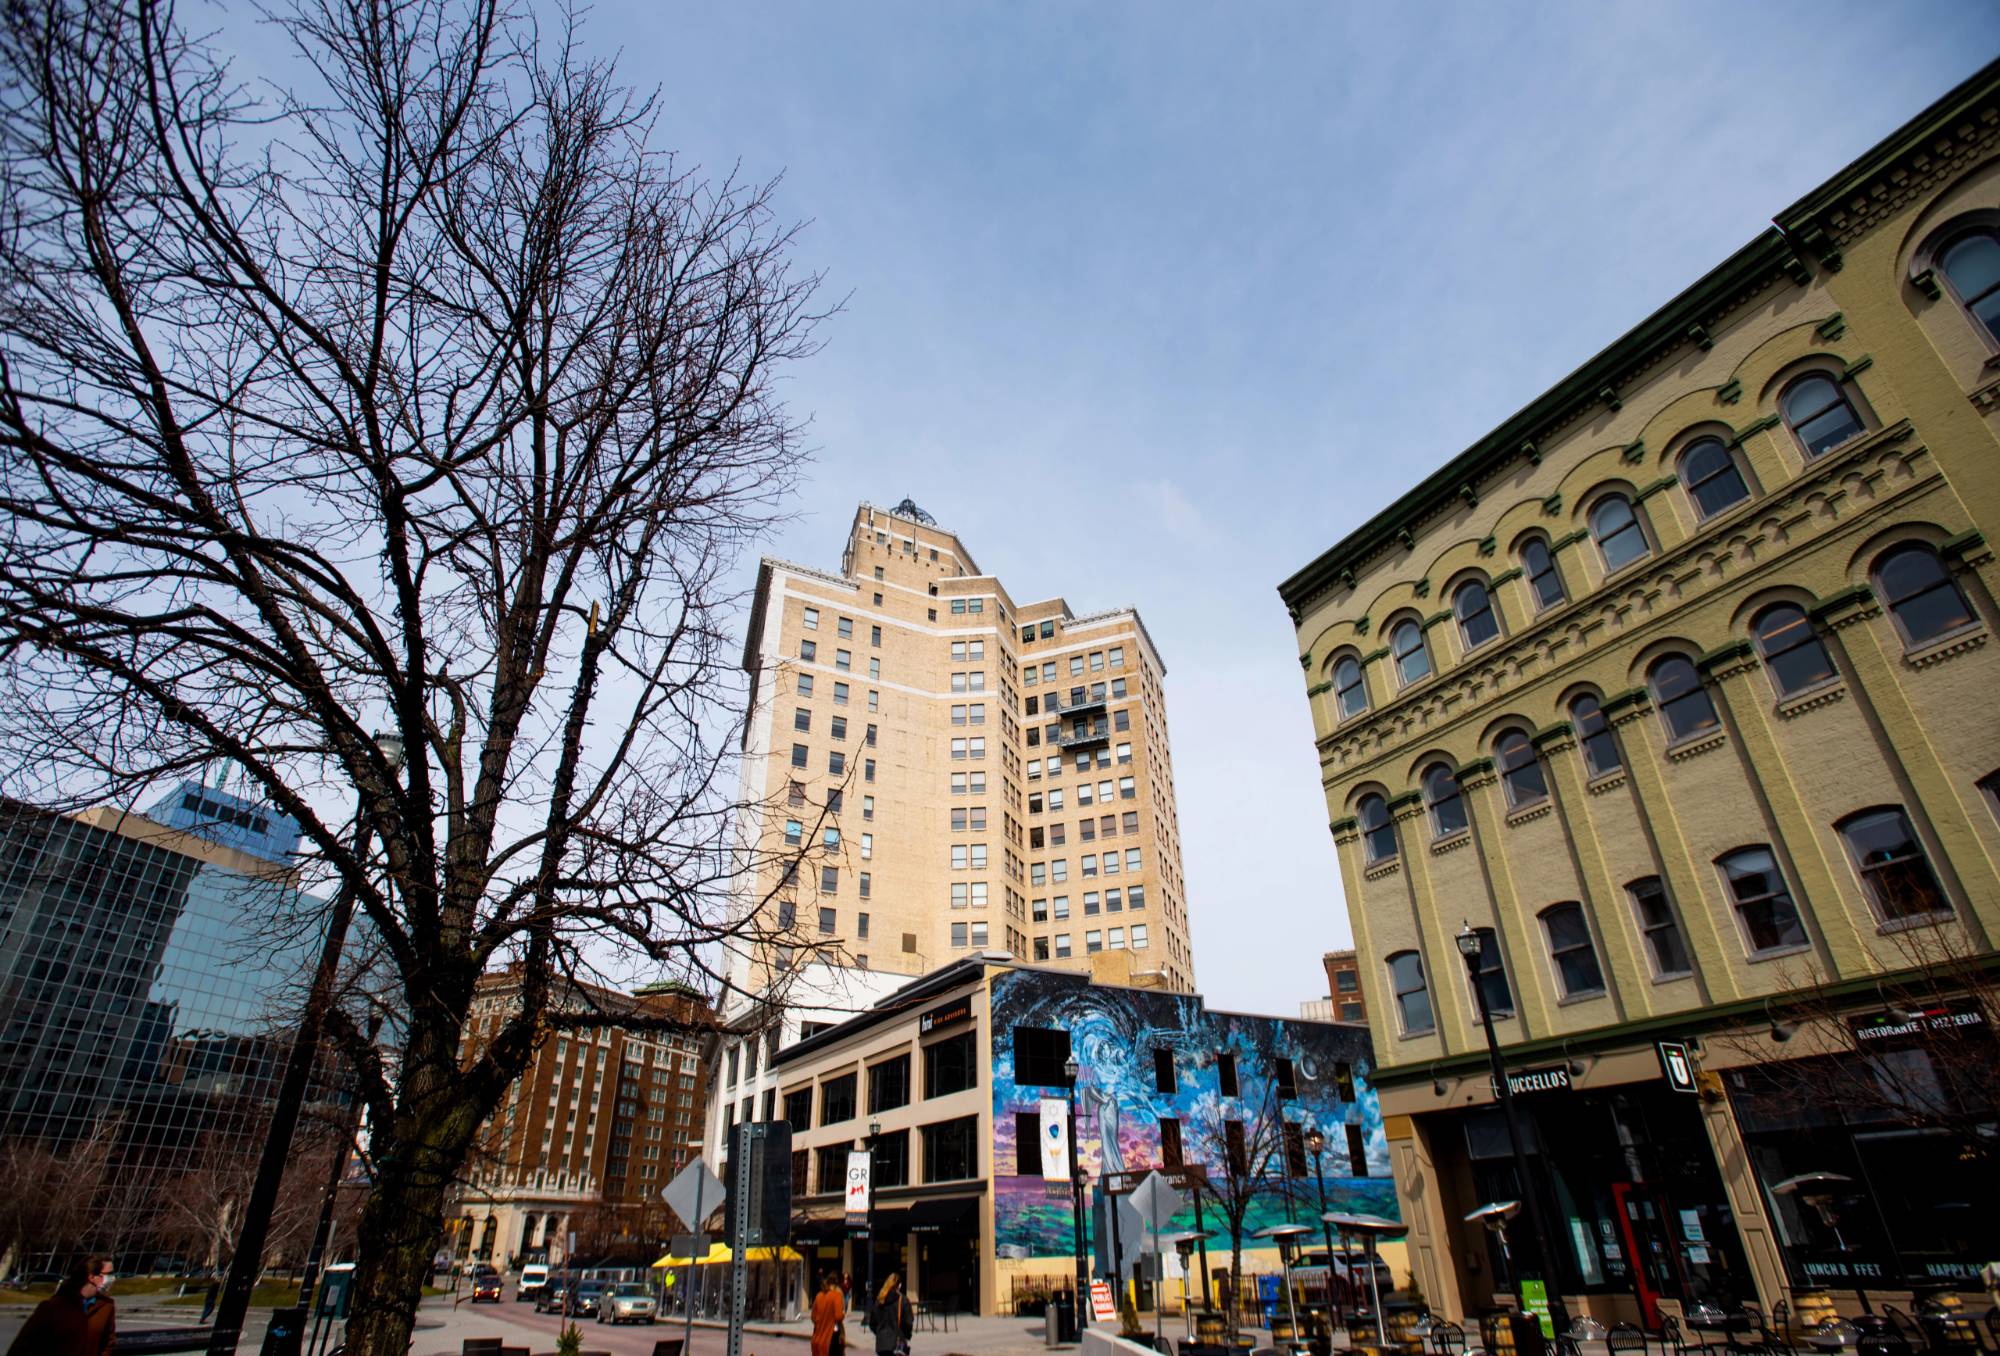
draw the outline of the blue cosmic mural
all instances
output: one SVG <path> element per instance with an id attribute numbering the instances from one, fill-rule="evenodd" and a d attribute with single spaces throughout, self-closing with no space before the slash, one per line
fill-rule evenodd
<path id="1" fill-rule="evenodd" d="M 1104 1172 L 1132 1172 L 1161 1164 L 1161 1121 L 1178 1123 L 1184 1162 L 1204 1162 L 1221 1157 L 1228 1120 L 1242 1121 L 1253 1138 L 1259 1118 L 1277 1115 L 1323 1134 L 1326 1208 L 1399 1217 L 1378 1099 L 1366 1079 L 1372 1063 L 1368 1034 L 1363 1027 L 1210 1011 L 1198 996 L 1090 984 L 1085 977 L 1014 969 L 993 976 L 990 1005 L 993 1050 L 995 1246 L 1001 1258 L 1062 1257 L 1072 1250 L 1070 1196 L 1062 1184 L 1043 1181 L 1037 1143 L 1016 1143 L 1035 1124 L 1043 1097 L 1062 1097 L 1065 1089 L 1016 1082 L 1015 1028 L 1066 1031 L 1080 1067 L 1077 1132 L 1079 1161 L 1094 1184 Z M 1274 1179 L 1248 1211 L 1245 1234 L 1287 1219 L 1286 1190 Z M 1305 1174 L 1289 1181 L 1292 1217 L 1309 1224 L 1318 1219 L 1318 1184 L 1308 1158 Z M 1172 1051 L 1173 1091 L 1155 1090 L 1160 1049 Z M 1238 1096 L 1223 1097 L 1220 1056 L 1234 1056 Z M 1276 1095 L 1281 1060 L 1290 1060 L 1296 1096 L 1281 1102 Z M 1203 1221 L 1211 1231 L 1224 1228 L 1212 1205 Z M 1174 1227 L 1193 1228 L 1191 1210 Z M 1274 1160 L 1273 1173 L 1282 1172 L 1283 1153 Z"/>

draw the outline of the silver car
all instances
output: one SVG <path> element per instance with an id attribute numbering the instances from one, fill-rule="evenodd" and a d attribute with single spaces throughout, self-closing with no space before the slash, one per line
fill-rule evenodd
<path id="1" fill-rule="evenodd" d="M 618 1282 L 606 1289 L 599 1297 L 597 1307 L 597 1322 L 602 1323 L 641 1322 L 652 1325 L 656 1319 L 657 1305 L 648 1287 L 642 1282 Z"/>

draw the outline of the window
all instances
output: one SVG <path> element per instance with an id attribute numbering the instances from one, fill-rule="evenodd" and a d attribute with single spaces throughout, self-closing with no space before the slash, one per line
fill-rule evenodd
<path id="1" fill-rule="evenodd" d="M 1655 662 L 1649 671 L 1649 684 L 1671 742 L 1677 743 L 1719 728 L 1720 724 L 1715 708 L 1692 663 L 1685 656 L 1669 655 Z"/>
<path id="2" fill-rule="evenodd" d="M 962 949 L 968 945 L 968 928 L 965 922 L 952 922 L 950 926 L 950 944 L 953 948 Z"/>
<path id="3" fill-rule="evenodd" d="M 1753 953 L 1763 953 L 1806 945 L 1808 938 L 1777 863 L 1769 848 L 1761 845 L 1737 850 L 1718 861 Z"/>
<path id="4" fill-rule="evenodd" d="M 810 640 L 800 640 L 800 659 L 804 662 L 813 662 L 816 658 L 816 643 Z"/>
<path id="5" fill-rule="evenodd" d="M 821 935 L 833 935 L 837 929 L 837 911 L 832 908 L 821 908 L 818 912 L 818 929 Z"/>
<path id="6" fill-rule="evenodd" d="M 838 890 L 838 868 L 830 866 L 824 866 L 821 871 L 820 890 L 821 894 L 835 894 Z"/>
<path id="7" fill-rule="evenodd" d="M 1347 1122 L 1344 1127 L 1346 1144 L 1349 1162 L 1349 1175 L 1356 1178 L 1365 1178 L 1369 1176 L 1363 1131 L 1360 1126 L 1352 1122 Z"/>
<path id="8" fill-rule="evenodd" d="M 785 841 L 791 845 L 799 845 L 802 840 L 802 825 L 800 821 L 787 819 L 785 826 Z"/>
<path id="9" fill-rule="evenodd" d="M 1397 854 L 1397 844 L 1393 824 L 1388 813 L 1385 800 L 1380 795 L 1370 794 L 1359 802 L 1357 815 L 1364 842 L 1364 860 L 1371 865 L 1393 859 Z"/>
<path id="10" fill-rule="evenodd" d="M 1469 827 L 1469 820 L 1460 789 L 1452 770 L 1440 762 L 1431 766 L 1423 775 L 1423 784 L 1432 824 L 1434 838 L 1441 839 L 1465 830 Z"/>
<path id="11" fill-rule="evenodd" d="M 807 766 L 809 754 L 808 746 L 796 743 L 792 746 L 791 765 L 795 768 L 803 769 Z"/>
<path id="12" fill-rule="evenodd" d="M 853 619 L 844 616 L 837 619 L 837 635 L 842 638 L 851 638 L 853 633 Z"/>
<path id="13" fill-rule="evenodd" d="M 1155 1047 L 1153 1053 L 1155 1089 L 1157 1094 L 1170 1095 L 1177 1091 L 1178 1082 L 1175 1070 L 1173 1050 L 1169 1047 Z"/>
<path id="14" fill-rule="evenodd" d="M 848 704 L 850 692 L 849 684 L 836 681 L 833 687 L 833 698 L 835 706 L 844 706 Z"/>
<path id="15" fill-rule="evenodd" d="M 1691 960 L 1662 882 L 1659 877 L 1645 877 L 1632 882 L 1626 887 L 1633 904 L 1655 977 L 1661 979 L 1683 976 L 1692 973 Z"/>
<path id="16" fill-rule="evenodd" d="M 803 625 L 805 629 L 817 629 L 818 625 L 819 615 L 817 608 L 807 607 L 803 609 Z"/>
<path id="17" fill-rule="evenodd" d="M 804 697 L 809 697 L 813 694 L 814 686 L 814 674 L 802 672 L 797 676 L 797 695 Z"/>
<path id="18" fill-rule="evenodd" d="M 1368 702 L 1363 670 L 1357 658 L 1351 655 L 1344 655 L 1334 665 L 1333 680 L 1339 717 L 1344 720 L 1367 710 Z"/>
<path id="19" fill-rule="evenodd" d="M 1396 624 L 1391 633 L 1391 649 L 1401 686 L 1408 686 L 1428 676 L 1431 671 L 1430 661 L 1424 644 L 1422 630 L 1416 620 L 1406 619 Z"/>
<path id="20" fill-rule="evenodd" d="M 978 1117 L 969 1116 L 922 1128 L 924 1180 L 930 1182 L 966 1180 L 979 1176 L 977 1135 Z"/>
<path id="21" fill-rule="evenodd" d="M 1883 807 L 1851 815 L 1837 826 L 1871 903 L 1885 923 L 1949 913 L 1950 906 L 1904 811 L 1898 807 Z"/>
<path id="22" fill-rule="evenodd" d="M 1185 1166 L 1181 1121 L 1177 1118 L 1161 1117 L 1156 1120 L 1160 1138 L 1162 1167 L 1170 1171 L 1178 1171 Z"/>
<path id="23" fill-rule="evenodd" d="M 1225 1146 L 1228 1176 L 1247 1185 L 1251 1172 L 1244 1124 L 1238 1120 L 1227 1120 L 1225 1124 Z M 1260 1170 L 1266 1167 L 1267 1163 L 1258 1165 Z"/>
<path id="24" fill-rule="evenodd" d="M 871 625 L 870 644 L 874 647 L 880 647 L 882 640 L 882 628 L 878 625 Z"/>
<path id="25" fill-rule="evenodd" d="M 848 1154 L 850 1150 L 850 1143 L 845 1141 L 836 1145 L 820 1146 L 815 1150 L 818 1191 L 822 1194 L 838 1193 L 844 1190 Z"/>
<path id="26" fill-rule="evenodd" d="M 1591 509 L 1588 518 L 1590 531 L 1599 548 L 1607 573 L 1613 573 L 1647 556 L 1650 550 L 1646 537 L 1629 501 L 1622 495 L 1612 494 L 1598 501 Z"/>
<path id="27" fill-rule="evenodd" d="M 882 1134 L 876 1138 L 873 1147 L 873 1185 L 882 1188 L 906 1186 L 909 1180 L 909 1133 L 906 1129 Z"/>
<path id="28" fill-rule="evenodd" d="M 1758 649 L 1780 697 L 1789 697 L 1836 678 L 1835 669 L 1804 610 L 1795 604 L 1783 603 L 1766 609 L 1753 621 L 1751 629 Z"/>
<path id="29" fill-rule="evenodd" d="M 1391 954 L 1386 961 L 1402 1034 L 1408 1036 L 1428 1033 L 1434 1030 L 1435 1024 L 1420 956 L 1414 950 Z"/>
<path id="30" fill-rule="evenodd" d="M 863 796 L 863 818 L 865 822 L 874 820 L 875 800 L 873 796 Z"/>
<path id="31" fill-rule="evenodd" d="M 1146 949 L 1149 945 L 1147 924 L 1136 924 L 1131 927 L 1131 948 L 1135 950 Z"/>
<path id="32" fill-rule="evenodd" d="M 851 653 L 844 649 L 837 649 L 835 659 L 835 667 L 843 672 L 851 669 Z"/>
<path id="33" fill-rule="evenodd" d="M 1570 705 L 1570 713 L 1588 775 L 1595 778 L 1617 771 L 1622 767 L 1621 756 L 1614 736 L 1595 696 L 1585 693 L 1575 698 Z"/>
<path id="34" fill-rule="evenodd" d="M 868 860 L 872 859 L 873 838 L 871 833 L 863 832 L 860 837 L 860 855 L 862 860 Z"/>
<path id="35" fill-rule="evenodd" d="M 846 752 L 839 750 L 830 750 L 828 754 L 828 774 L 834 776 L 839 776 L 845 773 Z"/>
<path id="36" fill-rule="evenodd" d="M 1298 1099 L 1298 1089 L 1295 1065 L 1291 1059 L 1284 1057 L 1275 1057 L 1273 1070 L 1276 1097 L 1280 1101 L 1294 1101 Z"/>
<path id="37" fill-rule="evenodd" d="M 870 872 L 859 872 L 858 879 L 858 893 L 861 898 L 866 899 L 870 898 L 872 893 L 872 880 Z M 868 914 L 860 914 L 859 938 L 866 938 L 867 934 L 866 925 Z"/>
<path id="38" fill-rule="evenodd" d="M 837 1124 L 855 1118 L 857 1080 L 855 1074 L 850 1073 L 839 1077 L 827 1080 L 821 1086 L 821 1107 L 820 1122 L 822 1126 Z"/>
<path id="39" fill-rule="evenodd" d="M 1218 1082 L 1220 1094 L 1225 1097 L 1239 1097 L 1239 1085 L 1236 1058 L 1233 1053 L 1224 1052 L 1217 1055 Z"/>
<path id="40" fill-rule="evenodd" d="M 910 1057 L 906 1054 L 868 1067 L 868 1108 L 871 1114 L 906 1106 L 910 1100 Z"/>
<path id="41" fill-rule="evenodd" d="M 840 844 L 840 832 L 838 828 L 829 826 L 823 829 L 823 847 L 829 851 L 838 851 Z"/>
<path id="42" fill-rule="evenodd" d="M 1983 330 L 1989 342 L 2000 342 L 2000 235 L 1990 228 L 1981 228 L 1955 240 L 1939 253 L 1938 266 L 1960 303 Z"/>
<path id="43" fill-rule="evenodd" d="M 1492 608 L 1489 592 L 1484 583 L 1477 580 L 1467 580 L 1454 592 L 1452 606 L 1459 625 L 1462 640 L 1467 650 L 1474 649 L 1500 635 L 1500 627 Z"/>
<path id="44" fill-rule="evenodd" d="M 1512 1016 L 1515 1009 L 1496 930 L 1490 928 L 1477 928 L 1476 932 L 1482 943 L 1477 963 L 1478 991 L 1480 1000 L 1495 1018 Z"/>
<path id="45" fill-rule="evenodd" d="M 1878 559 L 1874 571 L 1875 590 L 1891 613 L 1907 645 L 1918 646 L 1974 621 L 1970 607 L 1935 552 L 1927 546 L 1914 543 L 1895 548 Z"/>
<path id="46" fill-rule="evenodd" d="M 1565 602 L 1566 595 L 1548 543 L 1537 537 L 1528 539 L 1521 548 L 1522 566 L 1538 612 Z"/>
<path id="47" fill-rule="evenodd" d="M 1779 398 L 1782 416 L 1810 459 L 1866 431 L 1864 426 L 1837 383 L 1825 374 L 1811 374 L 1794 381 Z"/>
<path id="48" fill-rule="evenodd" d="M 977 1075 L 975 1031 L 967 1030 L 924 1047 L 923 1060 L 926 1098 L 935 1098 L 977 1087 Z"/>
<path id="49" fill-rule="evenodd" d="M 862 912 L 857 915 L 857 923 L 856 934 L 857 940 L 868 940 L 870 933 L 870 913 Z M 869 878 L 867 873 L 862 873 L 861 877 L 864 887 L 861 892 L 864 898 L 869 894 L 865 884 Z"/>
<path id="50" fill-rule="evenodd" d="M 831 719 L 830 729 L 831 737 L 837 740 L 845 740 L 847 732 L 847 722 L 845 716 L 836 716 Z"/>
<path id="51" fill-rule="evenodd" d="M 1495 745 L 1495 755 L 1510 808 L 1521 808 L 1546 799 L 1548 792 L 1545 773 L 1530 739 L 1520 729 L 1502 733 Z"/>
<path id="52" fill-rule="evenodd" d="M 1054 939 L 1055 957 L 1060 958 L 1069 958 L 1072 954 L 1072 942 L 1069 934 L 1059 934 Z"/>
<path id="53" fill-rule="evenodd" d="M 1071 1053 L 1070 1037 L 1068 1030 L 1016 1026 L 1013 1030 L 1015 1081 L 1019 1086 L 1067 1087 L 1069 1082 L 1064 1066 Z M 1058 953 L 1066 950 L 1062 938 L 1058 938 Z"/>
<path id="54" fill-rule="evenodd" d="M 795 1133 L 811 1129 L 812 1090 L 808 1087 L 785 1094 L 783 1102 L 784 1118 Z"/>
<path id="55" fill-rule="evenodd" d="M 1556 905 L 1542 912 L 1541 917 L 1553 961 L 1566 999 L 1574 999 L 1601 994 L 1606 990 L 1587 922 L 1580 904 L 1571 902 Z"/>
<path id="56" fill-rule="evenodd" d="M 1717 437 L 1703 437 L 1690 444 L 1681 454 L 1678 465 L 1679 477 L 1700 519 L 1706 520 L 1747 499 L 1750 492 L 1741 471 L 1724 442 Z"/>

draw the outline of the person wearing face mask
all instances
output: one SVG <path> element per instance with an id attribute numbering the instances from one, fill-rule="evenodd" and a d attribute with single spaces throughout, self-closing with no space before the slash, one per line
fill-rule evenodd
<path id="1" fill-rule="evenodd" d="M 92 1255 L 76 1262 L 52 1296 L 37 1306 L 8 1349 L 8 1356 L 108 1356 L 115 1338 L 115 1303 L 108 1294 L 114 1278 L 112 1258 Z"/>

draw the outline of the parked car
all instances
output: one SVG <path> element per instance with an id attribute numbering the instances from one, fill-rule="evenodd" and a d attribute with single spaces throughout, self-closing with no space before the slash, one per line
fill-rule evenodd
<path id="1" fill-rule="evenodd" d="M 535 1312 L 556 1312 L 561 1310 L 566 1294 L 567 1278 L 559 1274 L 554 1274 L 547 1277 L 546 1281 L 535 1293 Z"/>
<path id="2" fill-rule="evenodd" d="M 549 1267 L 542 1263 L 530 1263 L 522 1267 L 516 1291 L 516 1302 L 535 1299 L 549 1277 Z"/>
<path id="3" fill-rule="evenodd" d="M 649 1287 L 642 1282 L 629 1281 L 613 1283 L 598 1299 L 597 1318 L 600 1323 L 642 1322 L 650 1325 L 656 1321 L 657 1305 Z"/>
<path id="4" fill-rule="evenodd" d="M 503 1296 L 503 1278 L 497 1270 L 485 1269 L 475 1273 L 471 1282 L 471 1302 L 476 1303 L 484 1301 L 499 1303 Z"/>
<path id="5" fill-rule="evenodd" d="M 596 1315 L 600 1309 L 600 1303 L 611 1283 L 596 1279 L 585 1279 L 577 1283 L 574 1297 L 567 1306 L 567 1312 L 574 1317 L 588 1317 Z"/>

